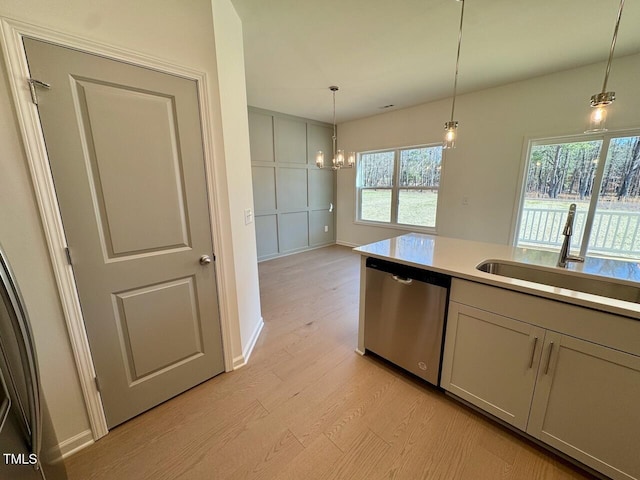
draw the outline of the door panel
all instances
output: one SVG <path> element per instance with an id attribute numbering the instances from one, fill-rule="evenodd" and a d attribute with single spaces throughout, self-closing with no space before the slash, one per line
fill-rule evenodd
<path id="1" fill-rule="evenodd" d="M 223 361 L 214 265 L 199 265 L 200 256 L 213 254 L 207 196 L 197 86 L 194 81 L 25 38 L 25 43 L 31 76 L 49 82 L 52 89 L 39 91 L 38 107 L 64 227 L 73 260 L 73 269 L 109 428 L 223 371 Z"/>
<path id="2" fill-rule="evenodd" d="M 93 82 L 73 80 L 78 100 L 76 107 L 82 128 L 81 139 L 87 146 L 87 156 L 92 165 L 89 170 L 91 187 L 103 236 L 103 244 L 108 258 L 170 248 L 191 246 L 187 229 L 183 181 L 183 163 L 178 151 L 178 134 L 174 120 L 175 114 L 172 99 L 156 92 L 136 92 L 120 86 L 98 84 Z M 153 188 L 141 190 L 139 186 L 151 181 Z"/>
<path id="3" fill-rule="evenodd" d="M 196 356 L 202 355 L 202 340 L 199 324 L 193 277 L 191 277 L 122 293 L 115 295 L 117 309 L 115 315 L 119 330 L 123 357 L 126 362 L 130 382 L 145 381 L 151 373 L 178 366 L 186 359 Z"/>
<path id="4" fill-rule="evenodd" d="M 523 430 L 526 428 L 536 379 L 545 331 L 532 325 L 454 302 L 450 302 L 441 380 L 442 387 L 508 423 Z"/>

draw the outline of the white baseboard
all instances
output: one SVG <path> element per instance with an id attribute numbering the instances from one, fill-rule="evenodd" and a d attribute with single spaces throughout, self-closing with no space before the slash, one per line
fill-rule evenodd
<path id="1" fill-rule="evenodd" d="M 318 245 L 310 247 L 306 247 L 287 252 L 283 253 L 280 253 L 268 256 L 258 260 L 258 263 L 260 263 L 271 260 L 297 254 L 315 250 L 327 247 L 334 245 L 334 243 L 328 243 L 326 244 Z"/>
<path id="2" fill-rule="evenodd" d="M 91 430 L 86 430 L 76 435 L 61 442 L 58 445 L 54 455 L 49 455 L 55 461 L 66 458 L 91 445 L 94 443 L 93 435 Z"/>
<path id="3" fill-rule="evenodd" d="M 246 365 L 253 350 L 262 330 L 264 326 L 264 321 L 261 316 L 253 332 L 249 341 L 243 350 L 243 354 L 233 359 L 233 369 L 235 370 L 240 368 Z"/>
<path id="4" fill-rule="evenodd" d="M 337 242 L 336 240 L 336 244 L 353 248 L 361 246 L 360 244 L 357 244 L 349 242 L 342 241 L 338 240 Z"/>

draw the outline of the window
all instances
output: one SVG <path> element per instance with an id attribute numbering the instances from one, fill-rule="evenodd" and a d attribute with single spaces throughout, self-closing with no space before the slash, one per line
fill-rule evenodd
<path id="1" fill-rule="evenodd" d="M 357 182 L 358 200 L 358 210 L 357 219 L 361 221 L 435 229 L 436 223 L 436 214 L 442 155 L 442 145 L 412 147 L 383 151 L 368 152 L 359 154 Z"/>
<path id="2" fill-rule="evenodd" d="M 516 245 L 540 248 L 559 249 L 563 241 L 562 231 L 570 203 L 575 203 L 577 208 L 572 239 L 572 252 L 611 257 L 640 258 L 640 132 L 626 132 L 567 139 L 539 140 L 531 142 L 524 183 Z"/>

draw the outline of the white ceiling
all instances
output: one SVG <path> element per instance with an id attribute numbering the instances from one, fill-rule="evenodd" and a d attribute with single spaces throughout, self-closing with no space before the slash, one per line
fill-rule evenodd
<path id="1" fill-rule="evenodd" d="M 331 122 L 332 112 L 330 85 L 338 85 L 340 89 L 336 96 L 338 122 L 379 114 L 383 105 L 394 104 L 397 109 L 451 96 L 452 91 L 461 3 L 451 0 L 231 0 L 243 22 L 248 103 L 253 106 L 313 119 Z M 619 0 L 466 0 L 458 88 L 460 94 L 605 60 L 608 56 Z M 626 0 L 615 53 L 617 57 L 640 52 L 640 0 Z M 615 59 L 608 85 L 615 91 Z M 593 94 L 601 90 L 599 85 L 593 85 Z"/>

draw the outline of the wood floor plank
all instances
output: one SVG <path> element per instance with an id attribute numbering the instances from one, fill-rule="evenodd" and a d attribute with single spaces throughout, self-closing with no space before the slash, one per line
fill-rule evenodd
<path id="1" fill-rule="evenodd" d="M 351 479 L 368 479 L 376 469 L 376 465 L 389 448 L 388 444 L 373 432 L 369 430 L 365 430 L 354 440 L 345 453 L 336 464 L 332 465 L 332 471 L 326 480 Z"/>
<path id="2" fill-rule="evenodd" d="M 334 469 L 334 466 L 343 455 L 342 451 L 325 436 L 320 435 L 300 453 L 291 459 L 289 463 L 282 468 L 272 480 L 323 480 L 327 478 Z"/>
<path id="3" fill-rule="evenodd" d="M 573 479 L 590 478 L 585 472 L 568 464 L 444 395 L 441 391 L 373 357 L 356 355 L 360 258 L 347 247 L 333 246 L 259 263 L 262 310 L 265 325 L 247 366 L 218 376 L 112 430 L 106 437 L 68 459 L 69 480 L 147 480 L 274 479 L 278 480 L 373 479 L 471 479 L 476 480 Z"/>

